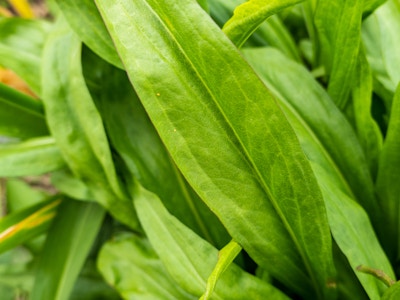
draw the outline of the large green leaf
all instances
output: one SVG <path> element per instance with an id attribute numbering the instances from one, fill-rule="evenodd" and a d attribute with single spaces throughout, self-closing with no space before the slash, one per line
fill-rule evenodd
<path id="1" fill-rule="evenodd" d="M 43 105 L 38 101 L 7 86 L 1 83 L 0 84 L 0 135 L 5 136 L 25 139 L 26 138 L 47 135 L 48 131 L 43 114 Z"/>
<path id="2" fill-rule="evenodd" d="M 190 0 L 181 1 L 178 6 L 175 1 L 121 1 L 117 3 L 106 0 L 97 0 L 97 4 L 135 88 L 144 106 L 172 157 L 192 187 L 220 219 L 234 239 L 239 242 L 256 262 L 267 269 L 281 281 L 306 297 L 328 297 L 332 293 L 326 285 L 327 280 L 335 276 L 331 255 L 331 241 L 323 201 L 314 176 L 294 133 L 271 95 L 232 44 L 196 3 Z"/>
<path id="3" fill-rule="evenodd" d="M 97 203 L 92 203 L 76 201 L 70 199 L 66 199 L 59 208 L 56 217 L 49 232 L 37 267 L 34 287 L 29 299 L 36 300 L 66 300 L 68 299 L 76 279 L 79 273 L 95 239 L 100 229 L 105 212 Z"/>
<path id="4" fill-rule="evenodd" d="M 123 68 L 122 64 L 115 49 L 111 38 L 109 35 L 95 4 L 93 0 L 83 0 L 79 1 L 69 0 L 55 0 L 65 18 L 68 22 L 73 30 L 78 34 L 79 38 L 97 54 L 107 61 L 120 68 Z"/>
<path id="5" fill-rule="evenodd" d="M 384 246 L 393 261 L 399 258 L 400 252 L 400 240 L 399 236 L 400 228 L 400 209 L 399 202 L 400 188 L 399 184 L 400 176 L 399 168 L 400 164 L 400 83 L 394 97 L 389 125 L 381 155 L 376 186 L 380 202 L 385 218 L 383 226 L 385 235 Z"/>
<path id="6" fill-rule="evenodd" d="M 375 235 L 367 214 L 354 200 L 359 186 L 364 188 L 365 197 L 369 198 L 372 203 L 365 203 L 363 198 L 359 198 L 359 202 L 369 206 L 372 212 L 378 217 L 379 209 L 373 195 L 371 178 L 368 178 L 368 167 L 362 154 L 361 148 L 354 133 L 344 117 L 325 92 L 308 72 L 305 68 L 287 59 L 284 55 L 273 49 L 244 50 L 245 56 L 259 73 L 261 77 L 277 96 L 291 124 L 295 130 L 308 159 L 312 162 L 312 166 L 323 193 L 327 209 L 329 222 L 333 236 L 339 247 L 347 258 L 353 270 L 360 264 L 364 264 L 379 268 L 392 275 L 393 271 Z M 357 276 L 371 299 L 379 299 L 384 287 L 379 281 L 372 277 L 357 273 Z M 354 168 L 359 182 L 349 180 L 350 168 Z M 293 87 L 302 85 L 301 93 Z M 283 68 L 288 72 L 279 72 Z M 371 187 L 366 191 L 367 186 Z M 339 155 L 341 153 L 349 155 Z"/>
<path id="7" fill-rule="evenodd" d="M 273 1 L 253 0 L 249 0 L 236 8 L 232 17 L 224 26 L 223 29 L 227 35 L 237 47 L 241 47 L 243 44 L 258 27 L 269 17 L 288 7 L 302 2 L 304 0 L 277 0 Z"/>
<path id="8" fill-rule="evenodd" d="M 325 68 L 329 76 L 328 92 L 339 108 L 344 109 L 348 100 L 353 82 L 353 78 L 359 50 L 361 38 L 361 24 L 363 9 L 363 0 L 341 0 L 337 1 L 323 0 L 319 0 L 315 12 L 315 16 L 314 20 L 318 35 L 319 45 L 315 46 L 319 51 L 318 57 L 320 62 Z"/>
<path id="9" fill-rule="evenodd" d="M 41 90 L 40 69 L 40 63 L 42 55 L 42 49 L 48 33 L 51 27 L 49 23 L 41 20 L 30 20 L 19 18 L 0 18 L 0 65 L 11 69 L 18 74 L 21 78 L 25 80 L 33 91 L 39 95 Z"/>
<path id="10" fill-rule="evenodd" d="M 142 225 L 151 243 L 170 274 L 184 290 L 199 298 L 206 290 L 207 279 L 211 275 L 221 253 L 211 245 L 198 236 L 169 213 L 157 196 L 136 185 L 134 195 L 134 202 Z M 245 272 L 235 265 L 230 265 L 219 278 L 215 290 L 210 299 L 263 299 L 267 298 L 274 299 L 287 299 L 287 297 L 276 288 Z"/>
<path id="11" fill-rule="evenodd" d="M 169 210 L 185 224 L 216 246 L 221 246 L 229 241 L 229 237 L 221 224 L 216 217 L 191 189 L 171 159 L 131 85 L 126 73 L 111 66 L 90 53 L 86 52 L 83 66 L 86 79 L 94 100 L 102 115 L 112 145 L 121 156 L 131 174 L 140 181 L 145 188 L 157 194 Z"/>
<path id="12" fill-rule="evenodd" d="M 100 115 L 93 102 L 82 75 L 81 56 L 81 43 L 67 25 L 60 21 L 58 26 L 50 36 L 45 47 L 44 52 L 46 59 L 43 64 L 42 77 L 43 83 L 43 98 L 45 105 L 48 124 L 62 155 L 75 176 L 82 180 L 92 191 L 97 201 L 110 210 L 115 217 L 133 228 L 137 227 L 134 210 L 121 185 L 117 176 L 108 141 Z"/>
<path id="13" fill-rule="evenodd" d="M 43 137 L 41 138 L 31 139 L 21 143 L 0 146 L 0 177 L 26 176 L 31 175 L 39 175 L 65 167 L 65 162 L 53 138 L 49 137 Z"/>
<path id="14" fill-rule="evenodd" d="M 143 299 L 174 300 L 178 299 L 183 300 L 192 300 L 199 299 L 186 292 L 176 284 L 167 271 L 147 239 L 128 234 L 121 234 L 105 244 L 102 248 L 98 260 L 98 267 L 102 274 L 110 285 L 116 289 L 124 299 Z"/>

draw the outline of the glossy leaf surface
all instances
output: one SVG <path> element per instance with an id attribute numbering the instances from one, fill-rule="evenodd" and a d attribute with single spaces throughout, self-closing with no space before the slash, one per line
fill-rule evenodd
<path id="1" fill-rule="evenodd" d="M 304 295 L 316 292 L 319 297 L 330 296 L 325 282 L 334 275 L 330 249 L 330 239 L 324 206 L 317 184 L 293 131 L 268 91 L 225 36 L 211 21 L 198 5 L 190 1 L 181 2 L 178 7 L 173 1 L 156 2 L 152 1 L 122 1 L 117 4 L 110 1 L 96 1 L 132 82 L 145 108 L 171 155 L 184 175 L 195 190 L 220 219 L 229 232 L 257 263 L 267 268 L 282 281 Z M 312 225 L 308 220 L 312 216 Z"/>

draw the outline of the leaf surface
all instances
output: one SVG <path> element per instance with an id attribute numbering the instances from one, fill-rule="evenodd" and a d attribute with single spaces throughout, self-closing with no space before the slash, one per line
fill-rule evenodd
<path id="1" fill-rule="evenodd" d="M 47 121 L 61 153 L 74 175 L 88 186 L 97 200 L 110 211 L 117 219 L 134 228 L 137 226 L 134 210 L 122 187 L 117 176 L 108 141 L 102 121 L 85 83 L 82 73 L 81 58 L 81 43 L 68 26 L 60 19 L 59 23 L 47 41 L 44 51 L 46 58 L 43 64 L 43 98 L 46 110 Z"/>
<path id="2" fill-rule="evenodd" d="M 101 57 L 112 64 L 120 68 L 124 68 L 115 49 L 111 38 L 105 26 L 93 0 L 82 0 L 78 2 L 73 0 L 55 0 L 66 20 L 67 20 L 71 27 L 77 34 L 82 41 L 96 53 Z"/>
<path id="3" fill-rule="evenodd" d="M 43 106 L 40 102 L 5 85 L 0 82 L 0 134 L 3 136 L 25 139 L 44 135 L 48 135 L 48 131 L 43 114 Z"/>
<path id="4" fill-rule="evenodd" d="M 238 6 L 234 11 L 232 18 L 225 23 L 223 30 L 226 34 L 239 49 L 243 44 L 258 27 L 269 17 L 286 8 L 302 2 L 304 0 L 274 0 L 270 1 L 256 0 L 248 0 L 248 1 Z"/>
<path id="5" fill-rule="evenodd" d="M 385 239 L 384 245 L 393 261 L 398 258 L 400 253 L 400 243 L 399 239 L 400 223 L 400 209 L 399 202 L 400 188 L 398 183 L 400 178 L 399 168 L 400 164 L 400 84 L 395 94 L 387 133 L 381 154 L 376 187 L 385 220 L 383 226 L 384 227 Z"/>
<path id="6" fill-rule="evenodd" d="M 231 235 L 250 255 L 257 263 L 269 269 L 274 276 L 303 295 L 309 295 L 315 292 L 321 298 L 330 294 L 325 283 L 334 273 L 331 256 L 331 244 L 324 205 L 314 177 L 293 131 L 268 91 L 230 42 L 199 6 L 191 1 L 185 1 L 177 4 L 173 1 L 122 1 L 117 4 L 106 0 L 98 0 L 97 4 L 137 93 L 168 150 L 189 183 L 220 219 Z M 310 223 L 308 218 L 313 218 L 314 222 Z"/>
<path id="7" fill-rule="evenodd" d="M 36 94 L 40 95 L 41 90 L 40 67 L 43 46 L 46 38 L 51 28 L 50 24 L 44 21 L 36 20 L 30 20 L 19 18 L 0 18 L 0 64 L 3 66 L 12 70 L 25 80 L 30 87 Z"/>
<path id="8" fill-rule="evenodd" d="M 41 138 L 31 139 L 27 141 L 20 143 L 2 146 L 0 144 L 0 177 L 7 177 L 40 175 L 52 171 L 63 168 L 66 164 L 53 138 L 49 137 L 43 137 Z"/>
<path id="9" fill-rule="evenodd" d="M 219 255 L 218 250 L 198 236 L 169 213 L 157 196 L 136 185 L 134 196 L 134 203 L 137 210 L 139 218 L 151 243 L 168 271 L 177 283 L 185 290 L 198 298 L 206 291 L 207 279 L 212 273 L 215 265 L 217 265 Z M 273 299 L 288 299 L 285 295 L 275 288 L 253 276 L 246 273 L 234 264 L 231 264 L 219 278 L 215 290 L 210 299 L 260 299 L 267 297 Z"/>
<path id="10" fill-rule="evenodd" d="M 84 262 L 99 231 L 105 212 L 97 203 L 92 203 L 76 201 L 70 199 L 66 199 L 59 208 L 56 219 L 52 225 L 43 248 L 36 272 L 34 287 L 29 299 L 36 300 L 50 299 L 55 300 L 67 300 Z"/>

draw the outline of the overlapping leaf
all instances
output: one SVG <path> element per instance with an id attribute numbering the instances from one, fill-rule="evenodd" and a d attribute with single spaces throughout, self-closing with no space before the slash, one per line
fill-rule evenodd
<path id="1" fill-rule="evenodd" d="M 224 25 L 223 29 L 224 31 L 236 46 L 241 47 L 243 44 L 249 37 L 260 25 L 263 22 L 272 15 L 277 13 L 281 10 L 299 3 L 304 0 L 281 0 L 271 1 L 253 0 L 249 0 L 242 4 L 235 9 L 233 17 Z"/>
<path id="2" fill-rule="evenodd" d="M 331 244 L 323 201 L 311 169 L 290 126 L 268 91 L 245 62 L 232 44 L 202 10 L 199 6 L 191 1 L 184 1 L 177 4 L 173 1 L 121 1 L 117 3 L 105 0 L 97 0 L 97 4 L 135 88 L 147 112 L 174 160 L 193 188 L 220 219 L 234 239 L 238 241 L 256 262 L 267 269 L 281 281 L 303 295 L 329 298 L 331 293 L 325 282 L 334 275 L 331 256 Z"/>
<path id="3" fill-rule="evenodd" d="M 172 277 L 184 290 L 198 298 L 206 291 L 207 278 L 211 275 L 214 268 L 217 264 L 219 255 L 218 250 L 198 236 L 169 213 L 157 196 L 136 185 L 134 193 L 135 198 L 134 202 L 142 225 L 150 241 L 161 260 Z M 273 299 L 287 299 L 287 297 L 277 289 L 253 276 L 246 273 L 235 265 L 230 265 L 218 280 L 215 290 L 210 299 L 259 299 L 263 299 L 267 295 Z M 187 278 L 191 279 L 189 282 Z"/>
<path id="4" fill-rule="evenodd" d="M 349 261 L 354 270 L 359 264 L 365 264 L 382 269 L 389 274 L 393 274 L 391 267 L 376 237 L 368 217 L 364 210 L 353 201 L 359 195 L 359 202 L 370 208 L 376 217 L 375 221 L 379 221 L 379 208 L 373 194 L 372 180 L 368 176 L 368 167 L 356 136 L 342 114 L 335 106 L 326 93 L 303 67 L 289 60 L 277 51 L 272 49 L 244 50 L 245 56 L 258 72 L 262 78 L 278 97 L 288 119 L 298 135 L 302 146 L 308 158 L 311 162 L 319 184 L 322 190 L 327 208 L 329 222 L 334 239 Z M 371 299 L 379 299 L 384 287 L 379 281 L 372 277 L 367 277 L 363 274 L 356 274 L 367 292 Z M 302 85 L 301 93 L 293 87 Z M 356 172 L 360 175 L 349 175 L 350 172 Z M 283 67 L 287 72 L 279 72 Z M 370 199 L 370 203 L 364 203 L 366 199 Z M 350 180 L 357 177 L 358 182 Z M 358 190 L 363 187 L 363 194 Z M 339 155 L 340 153 L 349 155 Z"/>
<path id="5" fill-rule="evenodd" d="M 84 262 L 99 231 L 105 212 L 97 203 L 93 203 L 74 201 L 70 199 L 66 199 L 59 208 L 57 216 L 53 223 L 49 232 L 36 270 L 34 287 L 29 299 L 36 300 L 50 299 L 59 300 L 65 300 L 69 299 L 70 293 L 82 267 Z"/>
<path id="6" fill-rule="evenodd" d="M 39 95 L 41 90 L 40 71 L 40 65 L 43 46 L 48 33 L 51 29 L 51 25 L 45 21 L 37 20 L 29 20 L 18 18 L 0 18 L 0 65 L 8 68 L 12 70 L 25 80 L 33 91 Z"/>
<path id="7" fill-rule="evenodd" d="M 116 173 L 103 123 L 87 88 L 82 74 L 81 63 L 81 44 L 79 40 L 65 23 L 60 19 L 60 23 L 49 39 L 44 50 L 45 60 L 43 66 L 42 74 L 43 86 L 43 99 L 45 104 L 47 120 L 51 131 L 62 154 L 75 176 L 82 180 L 92 191 L 98 201 L 110 210 L 112 214 L 121 221 L 133 228 L 137 227 L 134 210 L 132 205 L 125 195 Z"/>

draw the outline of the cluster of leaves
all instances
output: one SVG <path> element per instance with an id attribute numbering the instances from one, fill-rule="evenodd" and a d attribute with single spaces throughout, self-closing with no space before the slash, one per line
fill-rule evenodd
<path id="1" fill-rule="evenodd" d="M 0 220 L 0 293 L 7 299 L 29 295 L 29 299 L 262 299 L 394 299 L 400 295 L 400 285 L 395 282 L 400 255 L 399 223 L 400 163 L 400 56 L 396 54 L 400 46 L 400 2 L 396 0 L 248 0 L 119 0 L 57 0 L 50 3 L 55 21 L 0 18 L 0 65 L 16 72 L 40 99 L 32 98 L 0 83 L 0 135 L 5 139 L 0 147 L 0 176 L 8 179 L 6 185 L 8 215 Z M 52 197 L 35 190 L 16 178 L 48 174 L 58 193 Z"/>

